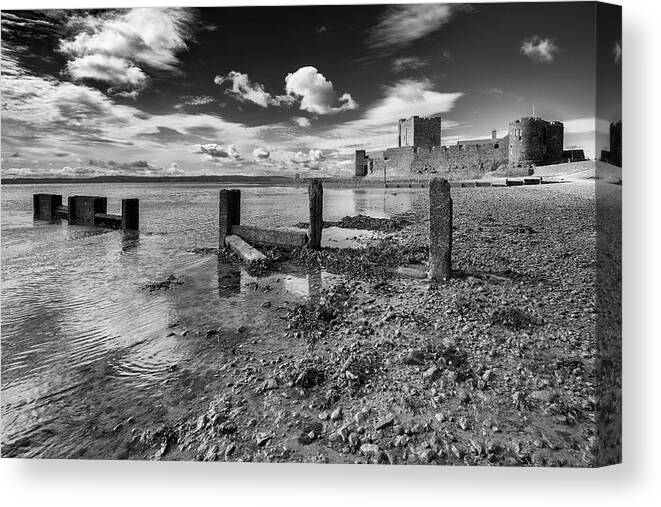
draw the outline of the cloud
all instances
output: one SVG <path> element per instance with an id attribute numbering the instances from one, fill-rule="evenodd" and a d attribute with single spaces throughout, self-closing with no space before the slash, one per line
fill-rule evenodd
<path id="1" fill-rule="evenodd" d="M 205 95 L 198 96 L 187 96 L 181 97 L 181 102 L 173 107 L 179 109 L 185 106 L 200 106 L 215 103 L 216 99 L 212 97 Z"/>
<path id="2" fill-rule="evenodd" d="M 522 41 L 520 51 L 534 62 L 547 63 L 554 61 L 555 55 L 559 50 L 559 48 L 555 42 L 555 41 L 549 38 L 541 38 L 537 34 Z"/>
<path id="3" fill-rule="evenodd" d="M 121 88 L 140 90 L 144 89 L 147 85 L 148 77 L 142 69 L 132 64 L 125 59 L 103 54 L 91 54 L 80 57 L 68 62 L 66 66 L 67 73 L 75 80 L 91 79 L 112 84 Z"/>
<path id="4" fill-rule="evenodd" d="M 484 89 L 480 91 L 483 93 L 489 95 L 497 95 L 501 96 L 505 94 L 504 90 L 503 89 L 494 87 L 495 88 Z"/>
<path id="5" fill-rule="evenodd" d="M 274 95 L 267 91 L 262 84 L 251 80 L 247 74 L 231 70 L 227 75 L 217 75 L 213 80 L 217 85 L 232 84 L 225 92 L 240 101 L 253 103 L 265 108 L 272 106 L 292 105 L 297 104 L 301 110 L 321 115 L 327 115 L 355 109 L 359 106 L 348 92 L 338 97 L 331 82 L 313 66 L 305 66 L 285 76 L 285 95 Z"/>
<path id="6" fill-rule="evenodd" d="M 588 118 L 577 118 L 563 121 L 564 128 L 564 132 L 573 134 L 598 132 L 608 134 L 610 131 L 610 124 L 606 119 L 590 117 Z"/>
<path id="7" fill-rule="evenodd" d="M 452 5 L 444 4 L 437 5 L 429 4 L 420 4 L 418 5 L 399 5 L 389 7 L 376 25 L 371 30 L 366 41 L 368 48 L 387 54 L 397 49 L 409 46 L 415 41 L 424 37 L 439 29 L 449 21 L 457 11 L 464 7 L 459 4 Z"/>
<path id="8" fill-rule="evenodd" d="M 302 151 L 298 151 L 290 155 L 291 161 L 302 166 L 313 169 L 318 169 L 321 162 L 325 157 L 321 149 L 310 149 L 306 154 Z"/>
<path id="9" fill-rule="evenodd" d="M 615 63 L 621 63 L 622 51 L 621 43 L 617 40 L 614 45 L 613 50 L 614 59 Z"/>
<path id="10" fill-rule="evenodd" d="M 295 117 L 291 119 L 300 127 L 308 127 L 312 124 L 311 123 L 309 119 L 305 117 Z"/>
<path id="11" fill-rule="evenodd" d="M 254 149 L 252 153 L 254 158 L 257 159 L 265 159 L 269 158 L 270 154 L 270 152 L 262 147 L 259 147 Z"/>
<path id="12" fill-rule="evenodd" d="M 191 153 L 202 154 L 207 156 L 211 159 L 223 159 L 228 158 L 236 160 L 240 160 L 242 158 L 235 145 L 231 144 L 226 147 L 213 143 L 207 144 L 198 144 L 190 146 Z"/>
<path id="13" fill-rule="evenodd" d="M 358 105 L 349 93 L 345 93 L 338 98 L 331 82 L 313 66 L 306 66 L 300 68 L 296 71 L 287 75 L 285 79 L 286 86 L 285 87 L 287 94 L 300 100 L 300 109 L 320 115 L 333 114 L 345 111 L 356 109 Z"/>
<path id="14" fill-rule="evenodd" d="M 214 84 L 221 85 L 231 82 L 231 88 L 227 89 L 226 93 L 243 102 L 251 102 L 265 108 L 271 105 L 278 106 L 289 101 L 288 97 L 278 96 L 273 96 L 265 90 L 262 84 L 251 81 L 248 75 L 237 71 L 231 71 L 225 75 L 217 75 L 214 79 Z"/>
<path id="15" fill-rule="evenodd" d="M 365 115 L 359 122 L 369 125 L 395 125 L 398 119 L 415 115 L 422 116 L 429 116 L 447 112 L 453 109 L 456 101 L 464 94 L 460 92 L 443 93 L 433 90 L 431 82 L 427 80 L 416 80 L 406 79 L 385 88 L 385 96 L 367 111 Z"/>
<path id="16" fill-rule="evenodd" d="M 426 66 L 430 63 L 428 61 L 419 57 L 413 56 L 403 57 L 394 58 L 391 64 L 391 69 L 395 72 L 402 72 L 408 70 L 413 70 L 421 68 Z"/>
<path id="17" fill-rule="evenodd" d="M 68 59 L 66 71 L 74 81 L 90 79 L 101 81 L 123 90 L 133 91 L 145 89 L 148 81 L 146 69 L 159 72 L 176 73 L 179 62 L 177 54 L 187 49 L 187 40 L 192 38 L 194 27 L 194 18 L 191 10 L 172 8 L 138 8 L 127 10 L 117 10 L 97 15 L 73 16 L 67 22 L 68 28 L 76 32 L 73 38 L 60 40 L 59 51 Z"/>

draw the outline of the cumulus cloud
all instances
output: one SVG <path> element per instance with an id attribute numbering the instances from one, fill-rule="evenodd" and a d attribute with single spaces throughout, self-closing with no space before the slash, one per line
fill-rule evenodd
<path id="1" fill-rule="evenodd" d="M 321 162 L 325 157 L 321 149 L 310 149 L 307 153 L 299 151 L 289 154 L 291 161 L 295 163 L 311 169 L 318 169 Z"/>
<path id="2" fill-rule="evenodd" d="M 265 159 L 269 158 L 270 154 L 270 152 L 262 147 L 259 147 L 254 149 L 252 153 L 254 158 L 257 159 Z"/>
<path id="3" fill-rule="evenodd" d="M 306 66 L 300 68 L 296 71 L 287 75 L 285 79 L 285 88 L 288 95 L 298 98 L 300 101 L 300 109 L 313 113 L 321 115 L 332 114 L 344 111 L 356 109 L 358 105 L 349 93 L 344 93 L 338 98 L 331 82 L 313 66 Z"/>
<path id="4" fill-rule="evenodd" d="M 66 70 L 73 80 L 93 79 L 107 83 L 114 87 L 131 91 L 144 89 L 148 82 L 147 69 L 163 72 L 176 72 L 179 61 L 176 54 L 187 49 L 187 40 L 192 37 L 193 25 L 193 12 L 187 9 L 165 8 L 136 8 L 136 9 L 112 11 L 98 15 L 72 16 L 68 22 L 68 27 L 77 33 L 73 37 L 60 41 L 59 50 L 68 59 Z"/>
<path id="5" fill-rule="evenodd" d="M 385 53 L 389 53 L 399 48 L 405 47 L 437 30 L 447 23 L 457 11 L 465 7 L 458 4 L 443 4 L 437 5 L 429 4 L 400 5 L 392 6 L 387 9 L 377 25 L 372 28 L 366 41 L 367 47 Z"/>
<path id="6" fill-rule="evenodd" d="M 291 119 L 300 127 L 308 127 L 312 124 L 311 123 L 309 119 L 305 117 L 295 117 Z"/>
<path id="7" fill-rule="evenodd" d="M 124 88 L 138 90 L 142 89 L 147 85 L 148 77 L 142 69 L 134 65 L 125 59 L 103 54 L 89 54 L 75 59 L 67 63 L 66 68 L 68 73 L 76 80 L 92 79 L 112 84 Z"/>
<path id="8" fill-rule="evenodd" d="M 554 61 L 555 55 L 559 50 L 559 48 L 555 42 L 555 41 L 549 38 L 541 38 L 537 34 L 522 41 L 520 51 L 523 54 L 530 58 L 533 62 L 548 63 Z"/>
<path id="9" fill-rule="evenodd" d="M 263 85 L 259 83 L 251 81 L 247 74 L 235 71 L 232 71 L 225 75 L 217 75 L 214 79 L 215 84 L 220 85 L 231 83 L 231 88 L 226 89 L 226 93 L 243 102 L 251 102 L 265 108 L 271 105 L 280 105 L 288 101 L 287 97 L 277 96 L 273 96 L 265 90 Z"/>
<path id="10" fill-rule="evenodd" d="M 400 57 L 392 59 L 391 67 L 394 72 L 402 72 L 408 70 L 413 70 L 418 69 L 424 67 L 428 65 L 428 61 L 419 57 L 413 56 L 406 57 Z"/>
<path id="11" fill-rule="evenodd" d="M 447 93 L 435 91 L 429 80 L 416 80 L 406 79 L 385 88 L 385 96 L 372 107 L 359 122 L 369 125 L 394 125 L 398 119 L 415 115 L 424 116 L 429 116 L 446 112 L 451 110 L 458 99 L 464 95 L 460 92 Z"/>
<path id="12" fill-rule="evenodd" d="M 297 104 L 301 110 L 310 112 L 319 115 L 327 115 L 355 109 L 359 106 L 348 92 L 338 97 L 331 82 L 313 66 L 305 66 L 285 76 L 285 95 L 274 95 L 267 91 L 262 84 L 251 80 L 247 74 L 236 71 L 232 71 L 225 75 L 217 75 L 213 81 L 218 85 L 231 84 L 226 93 L 243 102 L 250 102 L 263 107 L 289 105 Z M 306 126 L 306 119 L 294 119 L 301 126 Z"/>
<path id="13" fill-rule="evenodd" d="M 613 50 L 614 59 L 615 63 L 621 63 L 622 51 L 621 43 L 617 40 L 614 45 Z"/>
<path id="14" fill-rule="evenodd" d="M 235 145 L 229 145 L 226 147 L 213 143 L 209 143 L 207 144 L 198 144 L 190 146 L 191 153 L 193 153 L 206 155 L 212 159 L 223 159 L 228 158 L 237 160 L 241 159 L 241 155 L 238 151 Z"/>

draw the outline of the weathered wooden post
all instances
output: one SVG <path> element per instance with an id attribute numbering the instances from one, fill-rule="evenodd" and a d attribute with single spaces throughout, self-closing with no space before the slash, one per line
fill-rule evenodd
<path id="1" fill-rule="evenodd" d="M 219 249 L 225 248 L 225 241 L 226 237 L 232 234 L 232 225 L 240 225 L 240 190 L 234 189 L 232 190 L 221 190 L 219 198 Z"/>
<path id="2" fill-rule="evenodd" d="M 121 227 L 125 230 L 139 230 L 139 199 L 122 199 L 122 212 Z"/>
<path id="3" fill-rule="evenodd" d="M 310 224 L 308 248 L 319 250 L 321 247 L 321 241 L 323 226 L 323 189 L 321 181 L 315 177 L 308 186 L 310 219 Z"/>
<path id="4" fill-rule="evenodd" d="M 56 217 L 56 210 L 62 203 L 62 196 L 55 194 L 33 194 L 33 218 L 36 219 L 54 221 Z"/>
<path id="5" fill-rule="evenodd" d="M 445 178 L 434 178 L 430 181 L 429 190 L 429 276 L 432 280 L 448 280 L 451 276 L 452 221 L 452 200 L 450 194 L 450 184 Z"/>
<path id="6" fill-rule="evenodd" d="M 68 199 L 68 215 L 67 219 L 69 224 L 73 224 L 75 222 L 76 212 L 76 200 L 75 196 L 69 196 Z"/>

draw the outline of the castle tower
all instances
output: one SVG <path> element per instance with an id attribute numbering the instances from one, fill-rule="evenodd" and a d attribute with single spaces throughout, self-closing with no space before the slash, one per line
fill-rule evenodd
<path id="1" fill-rule="evenodd" d="M 423 147 L 428 148 L 441 145 L 441 125 L 442 121 L 441 117 L 422 118 L 418 116 L 414 116 L 409 118 L 400 119 L 398 123 L 398 147 L 405 147 L 410 146 L 416 148 Z"/>
<path id="2" fill-rule="evenodd" d="M 363 177 L 367 175 L 368 163 L 368 159 L 366 155 L 366 150 L 356 150 L 355 155 L 355 177 Z"/>
<path id="3" fill-rule="evenodd" d="M 525 117 L 509 123 L 509 163 L 515 165 L 541 165 L 562 162 L 564 127 L 561 122 L 549 122 L 537 117 Z"/>

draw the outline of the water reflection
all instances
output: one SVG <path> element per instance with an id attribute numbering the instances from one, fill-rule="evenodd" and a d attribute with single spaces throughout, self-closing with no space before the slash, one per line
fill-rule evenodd
<path id="1" fill-rule="evenodd" d="M 241 270 L 240 266 L 223 262 L 219 259 L 217 263 L 218 277 L 218 294 L 221 299 L 226 299 L 240 294 L 241 290 Z"/>
<path id="2" fill-rule="evenodd" d="M 122 252 L 128 252 L 138 248 L 140 244 L 140 235 L 139 231 L 133 230 L 125 230 L 121 232 L 121 246 Z"/>
<path id="3" fill-rule="evenodd" d="M 243 265 L 224 262 L 220 260 L 217 263 L 218 297 L 222 300 L 231 299 L 243 294 L 247 299 L 247 305 L 253 306 L 249 299 L 252 295 L 267 294 L 272 298 L 279 300 L 289 299 L 293 296 L 312 301 L 318 303 L 324 288 L 324 282 L 336 277 L 320 269 L 310 269 L 304 270 L 290 266 L 286 272 L 278 272 L 258 277 L 250 275 Z"/>

